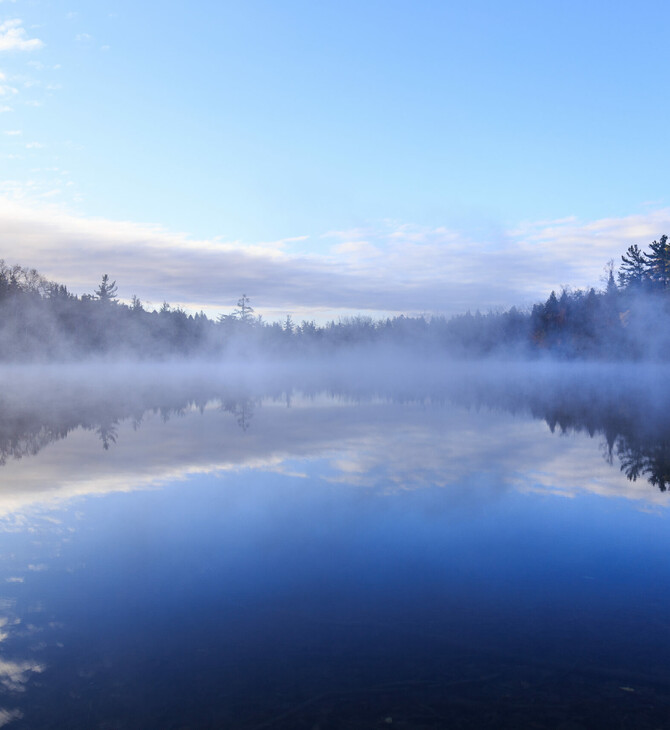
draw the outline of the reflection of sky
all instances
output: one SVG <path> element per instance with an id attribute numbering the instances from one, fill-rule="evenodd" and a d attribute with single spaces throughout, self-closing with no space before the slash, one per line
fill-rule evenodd
<path id="1" fill-rule="evenodd" d="M 32 676 L 44 672 L 46 664 L 37 657 L 29 659 L 17 658 L 17 654 L 23 657 L 29 654 L 35 654 L 35 649 L 40 647 L 26 645 L 25 638 L 29 638 L 33 635 L 34 626 L 25 627 L 15 613 L 16 600 L 5 596 L 0 601 L 0 702 L 4 705 L 15 705 L 24 691 Z M 11 709 L 0 707 L 0 727 L 22 717 L 23 712 L 15 707 Z M 0 565 L 6 561 L 5 555 L 0 561 Z M 0 596 L 3 590 L 0 586 Z"/>
<path id="2" fill-rule="evenodd" d="M 55 717 L 78 717 L 90 705 L 115 713 L 99 697 L 111 691 L 123 700 L 124 711 L 170 712 L 198 726 L 186 697 L 224 704 L 242 695 L 262 704 L 299 687 L 298 697 L 308 698 L 328 687 L 357 687 L 401 680 L 426 665 L 439 674 L 493 673 L 489 665 L 511 653 L 517 666 L 554 672 L 579 660 L 587 666 L 621 666 L 635 676 L 648 671 L 670 647 L 658 633 L 668 596 L 667 531 L 655 529 L 661 517 L 631 510 L 625 501 L 549 500 L 540 495 L 497 490 L 483 475 L 463 485 L 457 503 L 443 487 L 385 491 L 383 500 L 374 489 L 347 489 L 326 480 L 251 469 L 193 476 L 188 483 L 166 483 L 162 489 L 110 494 L 76 502 L 76 508 L 54 512 L 61 524 L 43 523 L 37 534 L 39 546 L 17 533 L 4 535 L 16 557 L 7 567 L 26 582 L 7 586 L 19 614 L 32 606 L 32 623 L 44 629 L 44 648 L 33 651 L 41 660 L 13 667 L 20 680 L 37 666 L 45 667 L 25 706 L 26 720 L 33 719 L 49 699 Z M 307 465 L 315 474 L 333 467 L 316 459 Z M 29 565 L 47 565 L 48 570 L 31 571 Z M 22 648 L 33 646 L 34 638 L 28 635 Z M 64 540 L 69 525 L 77 530 Z"/>
<path id="3" fill-rule="evenodd" d="M 642 480 L 632 484 L 603 458 L 600 436 L 589 438 L 582 434 L 554 435 L 543 422 L 486 409 L 468 410 L 447 405 L 399 404 L 380 401 L 352 402 L 297 398 L 288 409 L 285 403 L 267 400 L 255 407 L 246 432 L 239 428 L 234 416 L 211 406 L 202 413 L 194 409 L 166 421 L 157 413 L 147 413 L 137 430 L 126 420 L 119 424 L 116 441 L 105 451 L 95 431 L 76 429 L 65 439 L 48 445 L 35 456 L 9 461 L 1 468 L 0 514 L 17 514 L 24 508 L 82 495 L 151 488 L 198 474 L 244 469 L 310 474 L 318 470 L 320 478 L 336 483 L 375 490 L 380 493 L 437 486 L 448 488 L 448 498 L 463 500 L 472 489 L 496 492 L 506 489 L 571 496 L 586 492 L 638 500 L 648 505 L 665 503 L 665 496 Z"/>

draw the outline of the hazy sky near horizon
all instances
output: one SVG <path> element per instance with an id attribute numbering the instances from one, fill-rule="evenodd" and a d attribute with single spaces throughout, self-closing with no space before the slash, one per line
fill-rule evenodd
<path id="1" fill-rule="evenodd" d="M 399 2 L 391 0 L 195 2 L 104 0 L 0 0 L 0 259 L 33 267 L 78 293 L 92 292 L 104 272 L 117 280 L 120 295 L 217 312 L 230 310 L 243 290 L 265 315 L 327 316 L 351 312 L 447 313 L 528 304 L 563 286 L 599 286 L 607 260 L 618 258 L 632 242 L 644 247 L 670 229 L 667 32 L 670 8 L 665 2 Z"/>

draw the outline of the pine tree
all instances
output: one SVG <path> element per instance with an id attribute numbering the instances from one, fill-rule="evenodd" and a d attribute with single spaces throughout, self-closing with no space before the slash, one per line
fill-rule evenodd
<path id="1" fill-rule="evenodd" d="M 237 304 L 237 308 L 234 313 L 234 316 L 241 322 L 249 324 L 253 321 L 253 314 L 254 310 L 250 303 L 250 301 L 246 294 L 243 294 Z"/>
<path id="2" fill-rule="evenodd" d="M 667 289 L 670 284 L 670 246 L 667 235 L 662 235 L 658 241 L 653 241 L 650 245 L 650 252 L 645 255 L 645 260 L 648 266 L 649 273 L 651 280 L 662 289 Z"/>
<path id="3" fill-rule="evenodd" d="M 101 283 L 95 292 L 95 295 L 98 300 L 102 302 L 111 303 L 115 301 L 117 297 L 117 290 L 116 281 L 110 283 L 109 280 L 108 274 L 104 274 Z"/>
<path id="4" fill-rule="evenodd" d="M 619 269 L 618 274 L 619 285 L 623 288 L 637 289 L 642 287 L 645 282 L 649 280 L 648 271 L 648 267 L 644 254 L 635 243 L 627 249 L 625 254 L 621 257 L 622 263 Z"/>
<path id="5" fill-rule="evenodd" d="M 614 299 L 618 293 L 618 289 L 614 279 L 613 272 L 613 268 L 610 268 L 605 291 L 607 298 Z"/>

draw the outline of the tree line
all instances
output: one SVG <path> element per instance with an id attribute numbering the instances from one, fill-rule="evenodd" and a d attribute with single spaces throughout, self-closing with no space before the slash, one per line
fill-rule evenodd
<path id="1" fill-rule="evenodd" d="M 213 319 L 203 313 L 189 314 L 165 301 L 160 308 L 148 310 L 136 295 L 127 303 L 119 302 L 116 283 L 106 273 L 92 294 L 74 295 L 64 285 L 46 280 L 37 270 L 0 262 L 0 360 L 69 359 L 85 356 L 160 358 L 178 356 L 265 353 L 327 352 L 334 349 L 373 344 L 401 346 L 414 351 L 432 351 L 466 357 L 502 354 L 529 356 L 547 353 L 568 358 L 667 358 L 670 354 L 670 246 L 666 234 L 643 250 L 632 244 L 622 256 L 617 272 L 611 261 L 603 289 L 552 291 L 546 301 L 526 310 L 515 307 L 505 311 L 447 316 L 399 316 L 376 320 L 366 316 L 347 317 L 320 325 L 308 319 L 296 324 L 289 315 L 283 322 L 268 323 L 256 314 L 249 298 L 243 293 L 232 312 Z"/>
<path id="2" fill-rule="evenodd" d="M 650 244 L 647 251 L 643 251 L 635 244 L 630 246 L 623 255 L 615 278 L 613 261 L 607 267 L 608 274 L 604 289 L 598 292 L 594 289 L 573 291 L 563 290 L 558 297 L 553 290 L 545 303 L 533 306 L 530 316 L 530 338 L 534 347 L 563 353 L 568 356 L 603 356 L 637 358 L 647 357 L 665 358 L 670 355 L 670 244 L 666 234 Z"/>

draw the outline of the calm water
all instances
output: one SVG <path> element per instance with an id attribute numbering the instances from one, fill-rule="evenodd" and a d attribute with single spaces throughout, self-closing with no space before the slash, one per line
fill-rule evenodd
<path id="1" fill-rule="evenodd" d="M 82 385 L 76 377 L 58 385 L 22 380 L 4 394 L 0 435 L 0 724 L 15 728 L 488 728 L 660 728 L 670 726 L 670 536 L 668 525 L 670 442 L 664 391 L 606 385 L 599 373 L 586 389 L 561 379 L 466 385 L 442 391 L 422 377 L 411 387 L 345 388 L 220 387 L 198 380 L 162 388 L 147 381 L 130 392 L 123 377 L 104 388 Z"/>

